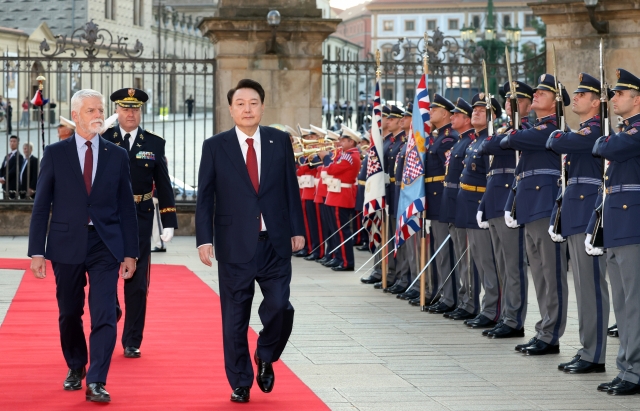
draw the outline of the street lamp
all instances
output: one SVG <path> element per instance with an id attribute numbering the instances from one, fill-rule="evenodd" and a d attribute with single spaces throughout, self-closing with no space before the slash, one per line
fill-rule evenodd
<path id="1" fill-rule="evenodd" d="M 508 27 L 505 29 L 506 31 L 507 44 L 513 45 L 513 50 L 516 57 L 516 63 L 517 61 L 518 45 L 521 38 L 521 30 L 516 24 L 516 27 Z"/>
<path id="2" fill-rule="evenodd" d="M 609 22 L 605 20 L 601 21 L 597 20 L 595 14 L 595 9 L 598 4 L 598 0 L 584 0 L 589 16 L 592 27 L 596 30 L 598 34 L 609 34 Z"/>
<path id="3" fill-rule="evenodd" d="M 281 19 L 280 13 L 276 10 L 271 10 L 267 15 L 267 22 L 272 29 L 272 37 L 270 47 L 266 54 L 277 54 L 276 49 L 276 32 L 277 28 L 280 23 Z"/>
<path id="4" fill-rule="evenodd" d="M 461 30 L 461 37 L 463 41 L 465 43 L 469 41 L 471 42 L 475 42 L 476 40 L 476 28 L 472 26 L 467 27 L 463 26 Z"/>

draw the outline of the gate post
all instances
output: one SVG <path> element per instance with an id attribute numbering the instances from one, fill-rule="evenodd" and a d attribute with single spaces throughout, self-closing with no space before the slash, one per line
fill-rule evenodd
<path id="1" fill-rule="evenodd" d="M 216 130 L 221 131 L 231 128 L 233 123 L 229 114 L 226 92 L 235 86 L 240 79 L 251 78 L 261 83 L 266 93 L 263 124 L 279 123 L 294 126 L 299 123 L 306 128 L 309 123 L 321 124 L 322 118 L 322 42 L 335 31 L 340 19 L 323 19 L 321 10 L 316 8 L 315 0 L 301 0 L 294 2 L 287 0 L 220 0 L 216 16 L 203 19 L 199 26 L 200 31 L 214 43 L 216 63 Z M 276 30 L 275 54 L 266 54 L 270 49 L 273 32 L 267 21 L 267 15 L 270 10 L 278 10 L 282 19 Z"/>

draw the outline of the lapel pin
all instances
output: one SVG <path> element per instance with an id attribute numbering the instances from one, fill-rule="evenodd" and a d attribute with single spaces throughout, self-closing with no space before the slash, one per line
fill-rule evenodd
<path id="1" fill-rule="evenodd" d="M 141 147 L 141 144 L 136 144 L 137 147 Z"/>
<path id="2" fill-rule="evenodd" d="M 273 141 L 271 140 L 268 141 L 271 143 L 273 143 Z"/>

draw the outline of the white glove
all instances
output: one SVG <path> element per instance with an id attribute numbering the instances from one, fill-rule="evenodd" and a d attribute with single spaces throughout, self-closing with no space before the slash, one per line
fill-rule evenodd
<path id="1" fill-rule="evenodd" d="M 599 256 L 603 255 L 604 251 L 602 248 L 596 247 L 591 246 L 591 241 L 592 235 L 587 233 L 586 237 L 585 242 L 585 249 L 587 254 L 593 256 Z"/>
<path id="2" fill-rule="evenodd" d="M 483 212 L 481 211 L 477 211 L 476 218 L 478 226 L 482 229 L 488 229 L 489 227 L 489 223 L 486 221 L 482 221 Z"/>
<path id="3" fill-rule="evenodd" d="M 506 225 L 510 228 L 518 228 L 519 224 L 518 226 L 517 220 L 515 220 L 511 217 L 511 213 L 509 211 L 505 211 L 505 221 Z"/>
<path id="4" fill-rule="evenodd" d="M 559 234 L 557 234 L 553 232 L 553 226 L 549 226 L 548 232 L 552 240 L 553 241 L 559 243 L 563 242 L 566 240 Z"/>
<path id="5" fill-rule="evenodd" d="M 424 222 L 425 229 L 427 234 L 429 234 L 430 233 L 431 221 L 425 219 Z"/>
<path id="6" fill-rule="evenodd" d="M 163 242 L 170 242 L 174 235 L 174 228 L 172 227 L 166 227 L 168 228 L 163 228 L 163 231 L 161 236 L 159 237 L 161 238 Z"/>

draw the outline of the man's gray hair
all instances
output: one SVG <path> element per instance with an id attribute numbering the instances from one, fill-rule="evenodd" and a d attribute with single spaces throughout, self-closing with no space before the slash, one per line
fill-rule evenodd
<path id="1" fill-rule="evenodd" d="M 23 147 L 25 146 L 29 146 L 31 151 L 33 151 L 34 147 L 33 143 L 29 142 L 28 142 L 24 144 Z"/>
<path id="2" fill-rule="evenodd" d="M 78 91 L 72 96 L 71 101 L 71 112 L 79 112 L 81 106 L 83 102 L 86 98 L 99 98 L 104 105 L 104 96 L 100 92 L 90 89 L 83 89 Z"/>

